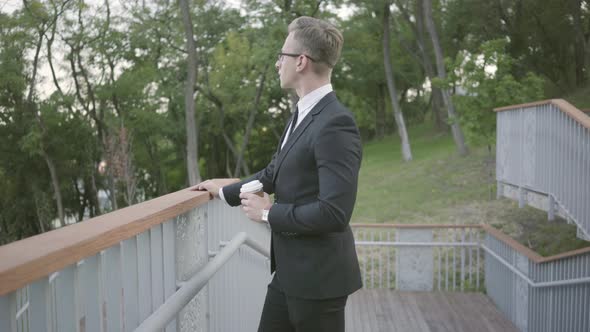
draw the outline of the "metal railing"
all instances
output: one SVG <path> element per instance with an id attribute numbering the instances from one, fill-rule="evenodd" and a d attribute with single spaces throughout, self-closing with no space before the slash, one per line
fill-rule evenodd
<path id="1" fill-rule="evenodd" d="M 135 329 L 177 331 L 256 331 L 270 277 L 268 258 L 271 233 L 266 226 L 248 220 L 238 208 L 231 208 L 219 200 L 194 199 L 194 193 L 180 192 L 153 202 L 143 203 L 128 211 L 124 209 L 96 220 L 70 226 L 0 248 L 0 331 L 131 331 Z M 522 331 L 589 331 L 590 325 L 590 247 L 555 256 L 543 258 L 491 227 L 484 225 L 382 225 L 352 224 L 365 288 L 392 288 L 400 290 L 443 291 L 485 291 L 501 310 Z"/>
<path id="2" fill-rule="evenodd" d="M 590 247 L 550 257 L 542 257 L 512 240 L 497 230 L 487 227 L 485 240 L 481 247 L 486 251 L 485 260 L 486 292 L 501 311 L 523 332 L 533 331 L 538 332 L 586 332 L 590 330 Z"/>
<path id="3" fill-rule="evenodd" d="M 424 291 L 475 291 L 483 289 L 484 281 L 482 252 L 480 248 L 480 243 L 483 233 L 479 225 L 405 225 L 383 224 L 370 225 L 362 224 L 353 225 L 364 288 L 387 288 L 401 290 Z"/>
<path id="4" fill-rule="evenodd" d="M 484 291 L 504 314 L 522 331 L 549 332 L 557 331 L 586 332 L 590 330 L 590 247 L 550 257 L 542 257 L 492 227 L 485 225 L 434 225 L 354 224 L 354 229 L 364 288 L 386 288 L 415 291 Z"/>
<path id="5" fill-rule="evenodd" d="M 168 300 L 178 298 L 195 275 L 201 276 L 212 268 L 208 261 L 219 253 L 237 233 L 248 232 L 248 247 L 241 247 L 210 280 L 207 286 L 174 314 L 174 319 L 164 325 L 166 331 L 184 331 L 207 330 L 224 331 L 256 328 L 262 307 L 266 287 L 270 279 L 268 258 L 259 253 L 269 254 L 270 234 L 267 226 L 250 222 L 238 208 L 232 208 L 219 201 L 209 201 L 208 194 L 183 190 L 93 219 L 0 247 L 0 331 L 26 332 L 33 331 L 133 331 Z"/>
<path id="6" fill-rule="evenodd" d="M 187 281 L 183 283 L 179 290 L 175 293 L 149 317 L 140 324 L 136 331 L 159 331 L 165 328 L 177 315 L 209 282 L 218 270 L 222 268 L 238 250 L 242 245 L 246 245 L 265 257 L 269 258 L 270 254 L 268 249 L 252 240 L 244 231 L 236 235 L 215 257 L 212 261 L 211 261 L 193 277 Z"/>
<path id="7" fill-rule="evenodd" d="M 527 104 L 511 106 L 497 109 L 497 150 L 496 175 L 498 183 L 498 195 L 518 200 L 521 206 L 527 204 L 548 211 L 549 219 L 553 219 L 554 215 L 559 215 L 578 226 L 578 237 L 590 240 L 590 117 L 563 100 L 557 99 Z"/>

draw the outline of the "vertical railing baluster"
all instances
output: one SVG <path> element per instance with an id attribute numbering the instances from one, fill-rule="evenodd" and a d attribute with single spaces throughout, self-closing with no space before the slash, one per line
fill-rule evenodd
<path id="1" fill-rule="evenodd" d="M 380 246 L 378 247 L 379 253 L 379 288 L 383 288 L 383 271 L 384 256 L 384 251 L 387 247 Z M 382 242 L 383 240 L 383 232 L 379 230 L 379 241 Z"/>
<path id="2" fill-rule="evenodd" d="M 175 232 L 176 218 L 175 218 L 166 222 L 162 226 L 162 248 L 163 272 L 164 294 L 164 299 L 167 299 L 175 293 L 176 289 L 176 266 L 175 262 L 176 258 L 175 245 Z M 176 318 L 170 322 L 166 328 L 166 332 L 176 332 Z M 208 285 L 207 289 L 209 289 Z"/>
<path id="3" fill-rule="evenodd" d="M 586 176 L 582 176 L 582 180 L 584 184 L 583 187 L 585 192 L 579 197 L 584 200 L 582 201 L 582 205 L 584 209 L 583 215 L 586 216 L 585 225 L 588 234 L 590 237 L 590 204 L 587 204 L 586 200 L 590 195 L 590 177 Z M 590 129 L 584 128 L 585 138 L 585 147 L 583 150 L 585 163 L 586 167 L 584 169 L 582 173 L 590 172 Z"/>
<path id="4" fill-rule="evenodd" d="M 138 326 L 139 322 L 138 274 L 137 253 L 137 245 L 136 238 L 132 236 L 132 238 L 125 240 L 121 243 L 122 257 L 123 296 L 123 315 L 124 331 L 133 331 Z"/>
<path id="5" fill-rule="evenodd" d="M 400 269 L 398 260 L 399 256 L 398 253 L 399 247 L 393 247 L 392 250 L 392 288 L 395 289 L 397 288 L 397 281 L 400 274 Z M 398 241 L 398 239 L 400 231 L 398 228 L 393 228 L 392 231 L 392 241 L 394 242 Z"/>
<path id="6" fill-rule="evenodd" d="M 151 294 L 152 286 L 151 278 L 150 241 L 150 231 L 146 231 L 136 236 L 137 246 L 138 285 L 139 290 L 138 294 L 139 314 L 139 322 L 143 321 L 148 317 L 151 312 L 152 306 L 152 298 Z"/>
<path id="7" fill-rule="evenodd" d="M 163 264 L 162 224 L 158 224 L 149 230 L 150 248 L 151 284 L 152 303 L 151 312 L 156 311 L 159 306 L 163 304 L 164 300 Z"/>
<path id="8" fill-rule="evenodd" d="M 30 327 L 32 331 L 43 331 L 52 332 L 53 325 L 52 325 L 50 320 L 51 306 L 51 298 L 49 278 L 45 277 L 34 282 L 29 285 L 30 291 L 30 295 L 29 302 L 30 300 L 29 310 L 30 314 L 29 318 L 30 322 Z M 0 331 L 4 331 L 3 330 L 0 322 Z M 0 320 L 2 320 L 1 316 Z"/>
<path id="9" fill-rule="evenodd" d="M 473 254 L 474 248 L 470 247 L 468 252 L 469 252 L 469 279 L 469 284 L 473 289 Z M 471 243 L 474 243 L 474 238 L 473 240 L 475 229 L 473 228 L 469 228 L 468 231 L 469 239 L 467 240 Z"/>
<path id="10" fill-rule="evenodd" d="M 108 332 L 115 331 L 122 331 L 123 327 L 122 316 L 123 312 L 122 295 L 123 290 L 122 277 L 122 253 L 121 244 L 119 243 L 105 250 L 100 254 L 101 260 L 103 299 L 101 305 L 104 316 L 102 318 L 104 326 Z"/>
<path id="11" fill-rule="evenodd" d="M 387 288 L 389 289 L 393 288 L 391 286 L 392 273 L 391 275 L 391 251 L 393 250 L 393 246 L 388 246 L 387 249 Z M 391 243 L 391 232 L 389 227 L 386 231 L 387 233 L 387 241 Z"/>
<path id="12" fill-rule="evenodd" d="M 99 332 L 102 330 L 101 325 L 102 321 L 100 311 L 100 298 L 99 277 L 100 273 L 98 265 L 99 260 L 97 255 L 84 258 L 84 263 L 78 267 L 78 280 L 77 284 L 80 295 L 79 300 L 79 304 L 81 316 L 80 326 L 84 325 L 84 331 L 93 332 Z"/>
<path id="13" fill-rule="evenodd" d="M 465 282 L 465 247 L 461 247 L 461 280 L 459 281 L 461 284 L 461 291 L 463 291 Z M 465 229 L 461 227 L 460 231 L 461 235 L 461 243 L 465 243 Z"/>
<path id="14" fill-rule="evenodd" d="M 449 289 L 449 278 L 448 274 L 449 270 L 448 263 L 449 259 L 448 258 L 449 252 L 449 248 L 447 247 L 448 248 L 444 248 L 445 254 L 445 291 L 448 291 Z M 450 229 L 446 229 L 445 232 L 445 238 L 448 243 L 450 239 L 449 230 Z"/>
<path id="15" fill-rule="evenodd" d="M 375 247 L 371 246 L 370 249 L 370 253 L 369 257 L 371 258 L 371 287 L 369 288 L 375 288 L 375 282 L 374 284 L 375 274 L 375 261 L 374 257 Z M 375 237 L 375 233 L 374 230 L 371 229 L 370 234 L 371 234 L 370 239 L 371 243 L 375 241 L 374 235 Z"/>
<path id="16" fill-rule="evenodd" d="M 16 332 L 17 328 L 16 323 L 16 292 L 12 292 L 6 295 L 0 296 L 0 331 L 5 331 Z"/>
<path id="17" fill-rule="evenodd" d="M 444 249 L 444 247 L 438 247 L 434 252 L 436 253 L 438 262 L 437 267 L 437 281 L 438 289 L 436 290 L 440 291 L 441 289 L 441 272 L 442 268 L 441 261 L 442 253 Z M 444 241 L 441 236 L 443 229 L 438 229 L 436 233 L 437 234 L 436 241 L 440 242 Z"/>
<path id="18" fill-rule="evenodd" d="M 59 271 L 59 274 L 54 281 L 56 293 L 55 301 L 56 305 L 56 331 L 62 332 L 73 332 L 77 331 L 77 325 L 76 318 L 78 317 L 76 313 L 77 311 L 75 300 L 76 296 L 76 289 L 75 264 L 67 267 Z"/>
<path id="19" fill-rule="evenodd" d="M 479 292 L 480 286 L 480 271 L 481 267 L 480 262 L 480 257 L 481 253 L 480 251 L 480 247 L 479 244 L 476 248 L 476 287 Z M 478 243 L 481 244 L 483 241 L 482 237 L 481 232 L 478 231 L 476 234 L 477 234 Z"/>
<path id="20" fill-rule="evenodd" d="M 456 290 L 457 286 L 457 247 L 453 246 L 453 270 L 452 268 L 453 274 L 453 290 Z M 453 242 L 456 243 L 457 241 L 457 231 L 455 228 L 451 228 L 451 232 L 453 233 Z"/>

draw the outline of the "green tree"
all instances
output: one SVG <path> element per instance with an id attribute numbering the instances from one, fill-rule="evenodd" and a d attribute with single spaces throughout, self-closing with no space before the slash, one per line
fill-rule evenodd
<path id="1" fill-rule="evenodd" d="M 505 52 L 508 42 L 504 39 L 484 42 L 476 54 L 465 51 L 458 54 L 453 65 L 454 70 L 451 72 L 450 79 L 455 82 L 466 92 L 462 95 L 455 95 L 454 99 L 459 115 L 459 120 L 469 141 L 474 144 L 494 145 L 496 137 L 496 115 L 492 110 L 497 107 L 511 105 L 542 99 L 543 93 L 543 81 L 540 76 L 530 72 L 521 78 L 515 78 L 512 73 L 516 61 Z"/>

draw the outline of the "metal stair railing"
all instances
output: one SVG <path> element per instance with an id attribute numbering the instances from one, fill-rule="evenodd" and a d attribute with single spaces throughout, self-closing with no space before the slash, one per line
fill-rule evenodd
<path id="1" fill-rule="evenodd" d="M 270 251 L 250 238 L 247 233 L 241 232 L 236 235 L 220 252 L 195 275 L 187 281 L 182 284 L 178 291 L 165 301 L 156 311 L 140 324 L 136 331 L 159 331 L 165 328 L 169 322 L 173 320 L 177 315 L 202 289 L 222 266 L 228 262 L 241 246 L 245 244 L 267 258 L 270 257 Z"/>
<path id="2" fill-rule="evenodd" d="M 529 205 L 547 211 L 549 220 L 558 215 L 577 225 L 579 238 L 590 240 L 590 117 L 561 98 L 532 103 L 505 107 L 496 109 L 497 115 L 496 174 L 498 185 L 498 196 L 504 196 L 519 201 L 519 206 Z"/>

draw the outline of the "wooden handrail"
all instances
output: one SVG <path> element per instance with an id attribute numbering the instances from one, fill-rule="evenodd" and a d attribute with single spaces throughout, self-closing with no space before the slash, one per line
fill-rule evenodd
<path id="1" fill-rule="evenodd" d="M 448 224 L 390 224 L 386 223 L 380 224 L 371 224 L 355 223 L 350 226 L 356 228 L 392 228 L 415 229 L 457 228 L 481 228 L 487 233 L 511 247 L 511 248 L 527 257 L 534 262 L 539 264 L 558 260 L 590 252 L 590 246 L 547 257 L 543 257 L 529 248 L 521 244 L 511 237 L 490 225 L 484 224 L 468 224 L 464 225 Z"/>
<path id="2" fill-rule="evenodd" d="M 211 198 L 207 192 L 193 191 L 188 188 L 112 212 L 104 215 L 11 243 L 0 247 L 0 296 L 11 292 L 52 273 L 60 270 L 85 258 L 96 254 L 103 250 L 143 232 L 154 226 L 208 202 Z"/>
<path id="3" fill-rule="evenodd" d="M 28 284 L 108 248 L 122 241 L 137 235 L 176 216 L 207 203 L 212 197 L 206 192 L 197 192 L 188 188 L 81 222 L 5 245 L 0 247 L 0 296 L 16 290 Z M 548 257 L 543 257 L 522 245 L 500 231 L 488 225 L 470 224 L 466 225 L 446 224 L 356 224 L 351 227 L 386 228 L 482 228 L 487 232 L 537 263 L 542 263 L 590 252 L 590 247 L 580 249 Z"/>
<path id="4" fill-rule="evenodd" d="M 495 112 L 508 111 L 523 108 L 538 106 L 548 104 L 552 104 L 562 111 L 564 113 L 586 128 L 590 129 L 590 116 L 586 114 L 565 100 L 563 99 L 548 99 L 550 100 L 545 100 L 528 103 L 521 104 L 502 107 L 493 109 Z"/>

